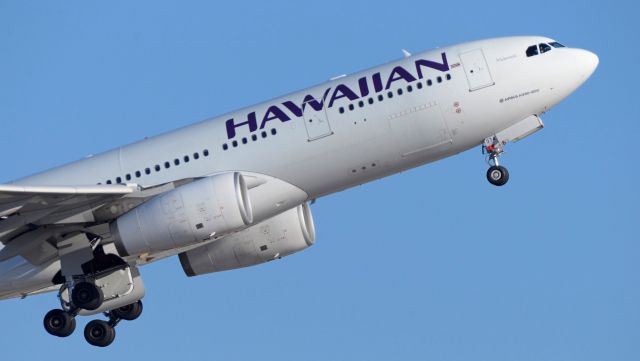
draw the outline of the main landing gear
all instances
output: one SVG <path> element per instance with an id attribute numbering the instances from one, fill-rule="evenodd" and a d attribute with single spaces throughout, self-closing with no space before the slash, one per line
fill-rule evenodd
<path id="1" fill-rule="evenodd" d="M 498 140 L 496 136 L 491 136 L 493 137 L 486 138 L 482 147 L 483 154 L 487 154 L 488 156 L 487 161 L 490 166 L 486 175 L 489 182 L 496 186 L 503 186 L 509 181 L 509 173 L 506 167 L 500 165 L 498 160 L 500 156 L 504 151 L 502 143 Z"/>
<path id="2" fill-rule="evenodd" d="M 103 313 L 109 320 L 92 320 L 85 326 L 84 333 L 84 337 L 89 344 L 99 347 L 105 347 L 110 345 L 115 339 L 115 327 L 121 320 L 132 321 L 136 319 L 141 315 L 143 308 L 142 302 L 139 300 L 134 303 Z M 60 309 L 55 309 L 50 311 L 45 315 L 44 322 L 45 329 L 49 334 L 59 337 L 68 337 L 73 333 L 76 327 L 76 322 L 75 318 L 78 310 L 73 310 L 67 311 Z"/>
<path id="3" fill-rule="evenodd" d="M 45 316 L 43 322 L 45 330 L 51 335 L 59 337 L 69 337 L 76 329 L 76 316 L 103 313 L 107 320 L 92 320 L 85 326 L 84 333 L 86 341 L 93 346 L 106 347 L 114 341 L 116 335 L 115 328 L 121 320 L 133 321 L 141 315 L 143 308 L 141 299 L 144 295 L 144 287 L 136 267 L 127 263 L 116 254 L 106 254 L 99 239 L 83 233 L 78 233 L 66 237 L 57 243 L 61 264 L 61 271 L 54 277 L 53 282 L 61 285 L 58 296 L 62 308 L 49 311 Z"/>

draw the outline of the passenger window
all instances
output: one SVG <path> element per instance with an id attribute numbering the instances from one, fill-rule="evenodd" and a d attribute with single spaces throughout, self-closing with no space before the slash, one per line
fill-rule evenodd
<path id="1" fill-rule="evenodd" d="M 136 178 L 140 178 L 141 176 L 141 172 L 139 171 L 137 171 L 135 172 Z"/>
<path id="2" fill-rule="evenodd" d="M 122 181 L 121 177 L 117 177 L 116 179 L 116 183 L 119 184 L 123 183 L 122 182 Z"/>
<path id="3" fill-rule="evenodd" d="M 539 43 L 540 50 L 540 54 L 545 53 L 551 50 L 552 50 L 551 46 L 547 45 L 549 44 L 542 43 L 540 45 Z"/>
<path id="4" fill-rule="evenodd" d="M 132 177 L 131 178 L 131 174 L 126 174 L 125 178 L 126 178 L 127 181 L 130 181 Z"/>
<path id="5" fill-rule="evenodd" d="M 528 47 L 526 51 L 527 58 L 533 56 L 538 55 L 538 47 L 535 45 L 531 45 L 533 46 Z"/>
<path id="6" fill-rule="evenodd" d="M 148 176 L 151 172 L 150 168 L 145 168 L 145 172 Z"/>

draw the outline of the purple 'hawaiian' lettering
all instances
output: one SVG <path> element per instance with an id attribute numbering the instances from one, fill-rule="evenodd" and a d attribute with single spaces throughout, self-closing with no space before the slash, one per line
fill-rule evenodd
<path id="1" fill-rule="evenodd" d="M 275 119 L 279 119 L 281 122 L 285 122 L 291 120 L 289 116 L 284 113 L 278 106 L 274 105 L 273 105 L 269 107 L 264 116 L 260 126 L 260 130 L 264 128 L 267 122 Z"/>
<path id="2" fill-rule="evenodd" d="M 444 52 L 440 54 L 442 58 L 442 63 L 438 63 L 434 61 L 419 59 L 415 61 L 416 68 L 419 79 L 423 79 L 422 66 L 432 68 L 444 72 L 450 70 L 448 63 L 447 58 Z"/>
<path id="3" fill-rule="evenodd" d="M 342 98 L 347 98 L 350 102 L 366 96 L 371 92 L 368 77 L 362 77 L 357 80 L 360 97 L 348 86 L 344 84 L 339 84 L 333 89 L 333 93 L 329 101 L 328 108 L 332 107 L 335 101 Z M 381 73 L 377 72 L 371 75 L 371 79 L 374 92 L 377 93 L 390 88 L 393 82 L 403 80 L 408 83 L 416 81 L 416 77 L 401 66 L 395 66 L 387 78 L 386 88 L 383 83 Z M 280 103 L 296 117 L 302 117 L 307 105 L 316 111 L 320 111 L 324 108 L 327 97 L 332 88 L 325 89 L 321 99 L 317 99 L 313 96 L 308 94 L 304 96 L 301 106 L 289 100 Z M 423 68 L 429 68 L 444 72 L 450 70 L 445 52 L 441 53 L 442 61 L 441 63 L 431 60 L 419 59 L 415 61 L 415 66 L 417 73 L 418 79 L 424 79 Z M 225 124 L 227 132 L 228 139 L 233 139 L 236 135 L 236 128 L 248 125 L 250 133 L 258 129 L 255 112 L 252 112 L 247 115 L 247 120 L 236 124 L 233 118 L 227 120 Z M 290 121 L 291 117 L 287 114 L 277 105 L 270 105 L 266 111 L 259 128 L 263 129 L 270 120 L 278 119 L 282 122 Z"/>
<path id="4" fill-rule="evenodd" d="M 302 117 L 303 113 L 303 112 L 302 108 L 298 106 L 298 105 L 291 101 L 286 101 L 282 103 L 287 109 L 297 117 Z"/>
<path id="5" fill-rule="evenodd" d="M 233 118 L 226 121 L 226 127 L 228 139 L 234 138 L 236 134 L 236 128 L 245 125 L 249 125 L 249 131 L 252 132 L 257 130 L 257 125 L 256 116 L 255 112 L 252 112 L 247 115 L 247 121 L 236 124 L 235 123 Z"/>
<path id="6" fill-rule="evenodd" d="M 398 66 L 394 68 L 389 76 L 385 89 L 389 89 L 390 88 L 392 83 L 395 81 L 403 79 L 404 80 L 408 83 L 412 82 L 416 80 L 414 76 L 412 75 L 406 70 L 400 66 Z"/>
<path id="7" fill-rule="evenodd" d="M 368 95 L 369 93 L 369 89 L 368 82 L 366 77 L 363 77 L 358 80 L 358 81 L 360 92 L 361 97 L 364 97 Z"/>
<path id="8" fill-rule="evenodd" d="M 319 101 L 311 95 L 307 95 L 304 97 L 302 106 L 303 112 L 307 105 L 308 105 L 312 107 L 315 111 L 319 111 L 323 109 L 324 105 L 324 102 L 331 88 L 327 88 L 329 89 L 326 89 L 323 95 L 322 100 Z"/>
<path id="9" fill-rule="evenodd" d="M 383 86 L 381 78 L 381 75 L 378 71 L 378 73 L 374 73 L 372 76 L 372 78 L 374 86 L 375 93 L 378 93 L 383 90 Z"/>
<path id="10" fill-rule="evenodd" d="M 334 102 L 338 99 L 345 97 L 346 97 L 351 101 L 355 100 L 359 98 L 347 85 L 343 84 L 339 84 L 335 89 L 329 103 L 328 107 L 332 107 Z"/>

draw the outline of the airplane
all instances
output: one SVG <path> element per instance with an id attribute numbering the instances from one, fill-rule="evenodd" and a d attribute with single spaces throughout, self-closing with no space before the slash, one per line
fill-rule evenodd
<path id="1" fill-rule="evenodd" d="M 139 267 L 176 255 L 186 275 L 190 277 L 260 264 L 284 257 L 312 246 L 317 238 L 309 204 L 317 198 L 480 147 L 488 162 L 487 179 L 494 186 L 504 186 L 510 177 L 507 169 L 498 162 L 505 146 L 533 134 L 544 126 L 540 116 L 576 90 L 591 76 L 600 62 L 596 54 L 586 50 L 567 47 L 550 38 L 539 36 L 514 36 L 467 42 L 413 55 L 403 50 L 403 58 L 356 73 L 333 78 L 327 82 L 30 176 L 0 185 L 0 300 L 57 291 L 60 307 L 47 313 L 43 321 L 46 332 L 64 338 L 74 333 L 77 316 L 104 314 L 107 320 L 94 319 L 85 325 L 84 337 L 92 346 L 105 347 L 114 341 L 116 324 L 140 317 L 145 290 Z"/>

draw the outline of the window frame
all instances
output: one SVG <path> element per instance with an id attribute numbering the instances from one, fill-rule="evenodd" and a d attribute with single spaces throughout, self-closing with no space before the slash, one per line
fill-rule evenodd
<path id="1" fill-rule="evenodd" d="M 544 43 L 540 43 L 539 45 L 538 43 L 539 50 L 539 54 L 543 54 L 548 52 L 554 49 L 553 48 L 553 47 L 548 44 Z M 544 46 L 545 48 L 542 47 Z M 544 49 L 546 50 L 543 50 Z"/>

